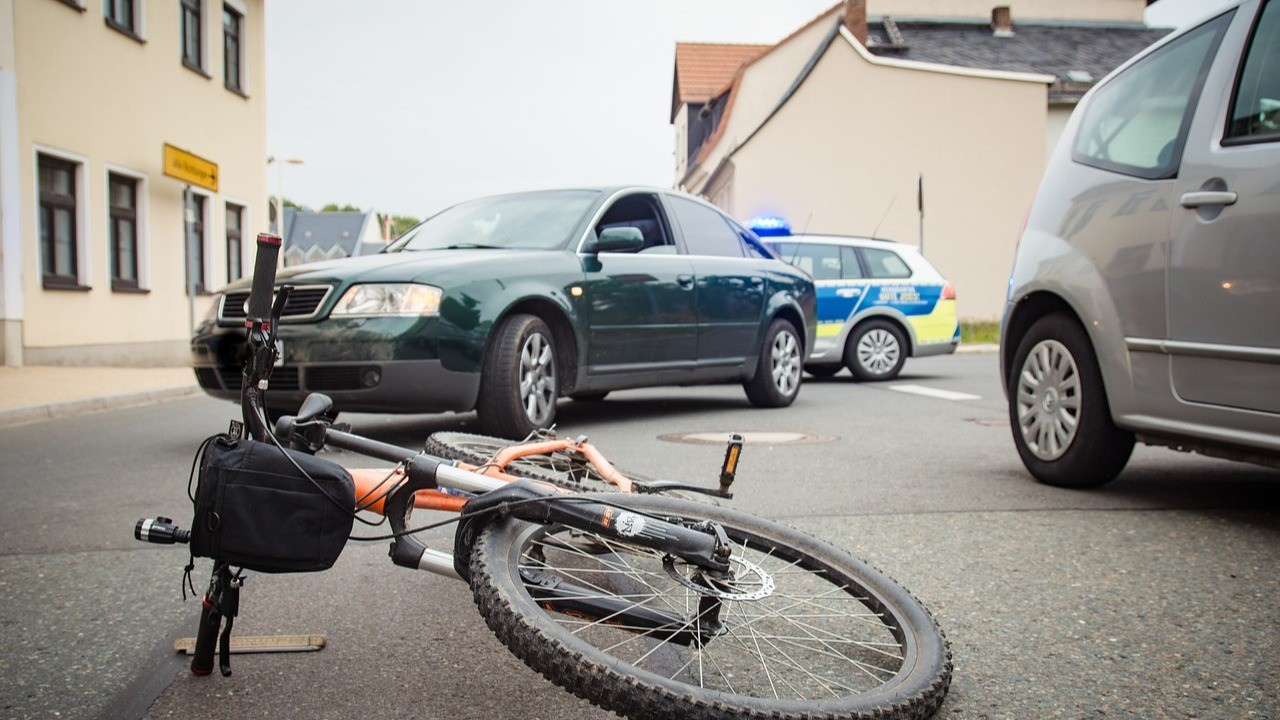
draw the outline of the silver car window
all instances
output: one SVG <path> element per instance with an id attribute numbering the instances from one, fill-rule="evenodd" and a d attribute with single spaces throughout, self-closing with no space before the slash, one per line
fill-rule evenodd
<path id="1" fill-rule="evenodd" d="M 1263 141 L 1280 139 L 1280 2 L 1273 0 L 1263 8 L 1250 44 L 1237 86 L 1226 138 L 1241 141 Z"/>
<path id="2" fill-rule="evenodd" d="M 1083 164 L 1125 174 L 1151 179 L 1175 177 L 1188 126 L 1206 74 L 1231 15 L 1227 13 L 1156 51 L 1099 87 L 1085 109 L 1074 144 L 1073 160 Z"/>

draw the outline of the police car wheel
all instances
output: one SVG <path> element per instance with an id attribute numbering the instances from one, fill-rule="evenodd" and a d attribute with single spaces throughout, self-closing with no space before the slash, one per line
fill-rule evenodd
<path id="1" fill-rule="evenodd" d="M 905 362 L 907 350 L 905 338 L 897 326 L 886 320 L 873 319 L 865 322 L 858 326 L 851 335 L 846 349 L 845 362 L 856 379 L 860 381 L 882 381 L 891 379 L 897 376 Z"/>

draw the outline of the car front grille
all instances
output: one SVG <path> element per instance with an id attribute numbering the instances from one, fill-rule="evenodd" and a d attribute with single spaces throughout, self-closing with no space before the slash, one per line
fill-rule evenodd
<path id="1" fill-rule="evenodd" d="M 299 372 L 298 368 L 281 367 L 273 370 L 269 384 L 269 389 L 285 391 L 298 391 L 300 387 Z M 228 390 L 237 392 L 241 390 L 242 382 L 242 371 L 238 369 L 219 368 L 217 372 L 224 387 Z"/>
<path id="2" fill-rule="evenodd" d="M 381 379 L 381 368 L 376 365 L 335 365 L 303 368 L 295 367 L 276 367 L 272 372 L 269 388 L 273 390 L 320 392 L 364 390 L 377 386 Z M 242 370 L 229 368 L 197 367 L 194 372 L 202 389 L 240 391 L 242 382 Z"/>
<path id="3" fill-rule="evenodd" d="M 333 288 L 328 285 L 295 286 L 287 301 L 281 316 L 282 321 L 299 321 L 313 319 L 318 316 L 320 310 Z M 243 321 L 247 315 L 245 306 L 250 294 L 248 290 L 226 292 L 221 299 L 218 316 L 219 321 L 237 323 Z"/>

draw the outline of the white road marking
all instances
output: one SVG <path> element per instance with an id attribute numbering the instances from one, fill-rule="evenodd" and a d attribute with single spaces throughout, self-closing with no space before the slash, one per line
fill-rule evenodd
<path id="1" fill-rule="evenodd" d="M 947 400 L 957 401 L 962 400 L 974 400 L 981 399 L 981 396 L 945 390 L 924 386 L 908 384 L 890 385 L 889 389 L 900 392 L 919 395 Z"/>

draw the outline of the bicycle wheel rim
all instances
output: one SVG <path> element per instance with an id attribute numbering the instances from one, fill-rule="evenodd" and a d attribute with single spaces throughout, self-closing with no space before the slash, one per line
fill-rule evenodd
<path id="1" fill-rule="evenodd" d="M 678 612 L 697 605 L 697 593 L 670 579 L 651 552 L 610 541 L 611 551 L 599 556 L 584 555 L 547 541 L 564 529 L 510 522 L 488 528 L 471 563 L 477 604 L 500 639 L 529 665 L 576 694 L 629 717 L 681 716 L 716 718 L 753 716 L 823 718 L 876 717 L 926 717 L 940 705 L 950 679 L 950 659 L 940 630 L 920 604 L 880 571 L 800 533 L 728 510 L 670 500 L 626 498 L 627 507 L 665 515 L 676 509 L 683 517 L 712 519 L 722 523 L 746 563 L 738 568 L 758 567 L 773 579 L 775 590 L 760 598 L 721 601 L 726 632 L 704 643 L 679 646 L 626 630 L 556 612 L 535 602 L 519 572 L 531 566 L 571 583 L 638 604 Z M 662 590 L 658 600 L 636 587 L 647 584 Z M 573 555 L 578 567 L 562 561 L 561 554 Z M 573 542 L 583 545 L 582 534 L 575 531 Z"/>

